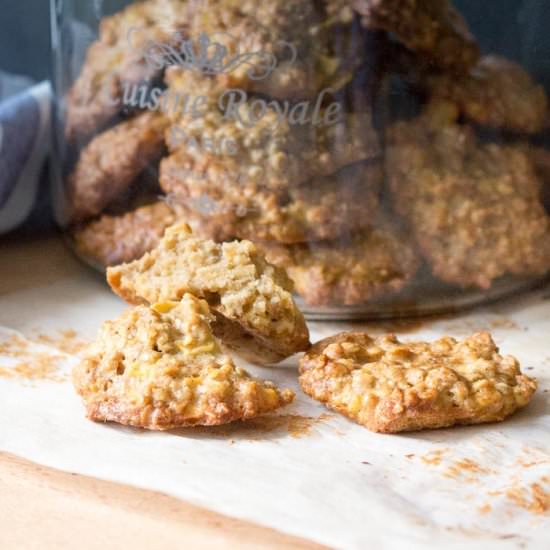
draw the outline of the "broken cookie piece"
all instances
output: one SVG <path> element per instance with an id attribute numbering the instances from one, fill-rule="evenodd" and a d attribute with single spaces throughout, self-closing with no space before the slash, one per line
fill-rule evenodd
<path id="1" fill-rule="evenodd" d="M 86 404 L 87 416 L 93 421 L 108 421 L 155 430 L 165 430 L 185 426 L 206 425 L 218 425 L 251 418 L 274 410 L 291 402 L 295 395 L 289 390 L 279 390 L 271 383 L 254 379 L 244 370 L 236 366 L 213 335 L 210 327 L 213 317 L 206 302 L 186 293 L 179 302 L 158 303 L 151 307 L 142 305 L 127 311 L 115 321 L 107 321 L 101 329 L 98 340 L 91 346 L 85 358 L 73 373 L 74 385 Z"/>
<path id="2" fill-rule="evenodd" d="M 401 343 L 393 334 L 375 338 L 363 333 L 343 333 L 324 339 L 313 346 L 300 361 L 300 384 L 305 393 L 375 432 L 389 433 L 446 427 L 461 424 L 474 424 L 501 421 L 528 403 L 537 387 L 536 381 L 522 374 L 517 360 L 511 356 L 501 356 L 489 333 L 481 332 L 459 342 L 448 336 L 432 343 L 420 342 Z"/>
<path id="3" fill-rule="evenodd" d="M 284 271 L 268 263 L 253 243 L 246 241 L 217 244 L 212 241 L 195 238 L 186 223 L 169 227 L 158 246 L 139 260 L 107 269 L 107 279 L 112 289 L 129 303 L 137 304 L 179 300 L 186 292 L 205 299 L 220 318 L 213 326 L 214 333 L 223 338 L 223 334 L 232 334 L 231 339 L 224 339 L 224 343 L 251 360 L 262 363 L 276 362 L 309 347 L 309 333 L 303 316 L 292 298 L 292 284 Z"/>

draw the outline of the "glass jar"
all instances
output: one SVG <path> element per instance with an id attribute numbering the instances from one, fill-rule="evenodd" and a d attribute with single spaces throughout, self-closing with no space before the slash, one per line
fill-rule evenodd
<path id="1" fill-rule="evenodd" d="M 51 0 L 54 82 L 57 98 L 54 175 L 58 221 L 78 255 L 97 268 L 135 259 L 154 247 L 168 225 L 186 220 L 198 236 L 220 241 L 249 238 L 264 250 L 270 261 L 287 269 L 303 309 L 312 318 L 379 318 L 453 311 L 529 289 L 545 280 L 550 270 L 550 222 L 546 188 L 550 173 L 550 151 L 547 147 L 549 109 L 545 88 L 550 72 L 542 22 L 550 9 L 540 0 L 472 2 L 420 1 L 403 5 L 395 0 L 273 0 L 261 3 L 250 0 L 146 0 L 138 2 Z"/>

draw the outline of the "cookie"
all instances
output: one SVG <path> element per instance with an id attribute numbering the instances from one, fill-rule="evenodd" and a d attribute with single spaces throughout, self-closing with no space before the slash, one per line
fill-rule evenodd
<path id="1" fill-rule="evenodd" d="M 325 88 L 334 88 L 350 80 L 355 69 L 364 61 L 367 33 L 362 29 L 349 6 L 337 12 L 327 12 L 326 3 L 307 0 L 276 1 L 259 3 L 253 0 L 238 1 L 214 0 L 208 2 L 194 1 L 188 3 L 191 14 L 186 39 L 193 43 L 196 51 L 211 54 L 197 60 L 203 73 L 213 75 L 225 88 L 238 88 L 254 93 L 260 93 L 272 98 L 292 99 L 311 98 Z"/>
<path id="2" fill-rule="evenodd" d="M 314 306 L 343 305 L 355 305 L 372 301 L 379 297 L 398 292 L 415 276 L 420 263 L 415 250 L 407 236 L 386 222 L 377 221 L 374 227 L 352 234 L 344 234 L 338 240 L 306 243 L 287 246 L 270 243 L 261 243 L 261 248 L 265 251 L 268 261 L 285 269 L 293 281 L 296 291 L 307 304 Z"/>
<path id="3" fill-rule="evenodd" d="M 189 178 L 182 178 L 177 155 L 172 155 L 161 163 L 160 180 L 162 189 L 170 196 L 171 200 L 193 212 L 218 240 L 230 240 L 234 237 L 255 240 L 273 240 L 285 243 L 293 243 L 334 238 L 344 231 L 356 230 L 368 226 L 377 213 L 383 174 L 381 162 L 355 164 L 346 167 L 331 176 L 317 177 L 298 187 L 292 187 L 284 191 L 272 191 L 253 183 L 223 182 Z"/>
<path id="4" fill-rule="evenodd" d="M 270 189 L 278 190 L 301 184 L 314 177 L 330 175 L 347 165 L 380 157 L 381 152 L 379 136 L 373 127 L 371 113 L 330 113 L 322 109 L 315 115 L 313 105 L 307 113 L 308 123 L 298 123 L 289 113 L 285 116 L 280 105 L 266 100 L 245 98 L 242 92 L 228 92 L 214 79 L 172 67 L 166 75 L 171 96 L 187 97 L 191 92 L 194 96 L 193 106 L 186 107 L 187 111 L 172 114 L 173 125 L 166 131 L 166 141 L 171 152 L 176 155 L 182 178 L 206 180 L 210 185 L 219 186 L 238 181 L 245 185 L 258 185 Z M 202 98 L 199 106 L 195 106 L 196 98 Z M 317 125 L 312 122 L 315 117 L 320 121 Z"/>
<path id="5" fill-rule="evenodd" d="M 65 133 L 68 140 L 81 140 L 103 128 L 119 113 L 124 109 L 123 100 L 125 88 L 131 89 L 135 85 L 146 84 L 149 88 L 162 74 L 162 69 L 154 60 L 151 49 L 156 45 L 167 44 L 174 38 L 176 31 L 184 29 L 186 18 L 186 3 L 178 0 L 147 0 L 133 3 L 114 15 L 102 19 L 99 30 L 99 37 L 89 48 L 80 74 L 67 94 L 65 101 Z M 178 18 L 166 17 L 170 13 Z M 173 11 L 167 12 L 168 6 Z"/>
<path id="6" fill-rule="evenodd" d="M 175 210 L 163 201 L 147 205 L 119 216 L 103 215 L 98 219 L 76 229 L 72 233 L 77 252 L 94 263 L 104 266 L 110 266 L 132 261 L 139 258 L 157 246 L 166 229 L 177 221 L 179 217 Z"/>
<path id="7" fill-rule="evenodd" d="M 104 323 L 97 340 L 90 348 L 82 362 L 73 372 L 73 384 L 85 403 L 87 415 L 92 421 L 112 422 L 153 430 L 164 430 L 187 426 L 209 426 L 249 419 L 277 409 L 291 402 L 295 395 L 289 390 L 279 390 L 272 383 L 254 379 L 245 370 L 237 367 L 213 334 L 210 325 L 214 319 L 206 302 L 185 293 L 180 302 L 161 303 L 150 306 L 141 305 L 127 311 L 115 320 Z"/>
<path id="8" fill-rule="evenodd" d="M 495 55 L 483 56 L 479 61 L 466 75 L 458 77 L 447 73 L 430 76 L 424 81 L 432 98 L 452 101 L 457 105 L 462 115 L 473 123 L 493 128 L 526 133 L 538 133 L 549 125 L 549 112 L 548 99 L 543 86 L 536 83 L 523 67 L 514 62 Z"/>
<path id="9" fill-rule="evenodd" d="M 541 188 L 530 158 L 522 145 L 504 145 L 479 142 L 472 128 L 454 123 L 457 112 L 453 104 L 431 105 L 419 118 L 395 124 L 387 133 L 386 172 L 395 208 L 408 222 L 413 235 L 436 276 L 442 280 L 463 287 L 490 288 L 495 280 L 505 275 L 530 276 L 545 274 L 550 268 L 550 220 L 541 203 Z"/>
<path id="10" fill-rule="evenodd" d="M 465 72 L 476 63 L 479 57 L 479 49 L 464 19 L 449 0 L 352 0 L 351 5 L 362 17 L 362 21 L 368 28 L 384 30 L 392 34 L 408 48 L 420 55 L 436 66 L 458 72 Z M 346 4 L 345 0 L 329 0 L 338 5 Z"/>
<path id="11" fill-rule="evenodd" d="M 75 167 L 68 179 L 68 185 L 73 221 L 80 221 L 98 214 L 113 201 L 125 192 L 141 172 L 158 161 L 164 148 L 164 131 L 168 121 L 161 115 L 149 112 L 145 112 L 119 124 L 95 137 L 83 150 Z"/>
<path id="12" fill-rule="evenodd" d="M 363 333 L 342 333 L 317 342 L 300 360 L 300 384 L 305 393 L 336 411 L 375 432 L 390 433 L 501 421 L 528 404 L 537 387 L 536 381 L 521 373 L 519 363 L 513 356 L 501 356 L 489 333 L 478 333 L 460 342 L 448 336 L 433 342 L 400 342 L 393 334 L 373 338 Z"/>
<path id="13" fill-rule="evenodd" d="M 238 325 L 242 337 L 232 338 L 233 342 L 249 342 L 244 346 L 235 345 L 236 351 L 262 363 L 279 361 L 309 347 L 309 334 L 304 318 L 291 297 L 292 285 L 285 272 L 268 263 L 253 243 L 246 241 L 219 244 L 194 237 L 186 223 L 169 227 L 158 246 L 138 261 L 107 269 L 107 279 L 114 292 L 130 303 L 135 304 L 177 300 L 187 292 L 207 300 L 214 311 L 228 321 L 222 325 L 225 332 L 230 324 L 235 330 Z"/>

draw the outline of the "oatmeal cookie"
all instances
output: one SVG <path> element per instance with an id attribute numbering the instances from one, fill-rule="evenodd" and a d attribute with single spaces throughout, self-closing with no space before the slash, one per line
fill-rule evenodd
<path id="1" fill-rule="evenodd" d="M 234 329 L 238 326 L 242 336 L 239 340 L 250 343 L 243 347 L 236 345 L 236 352 L 255 357 L 256 362 L 276 362 L 309 347 L 309 333 L 304 319 L 292 297 L 292 284 L 284 271 L 268 263 L 253 243 L 246 241 L 219 244 L 194 237 L 186 223 L 169 227 L 158 247 L 135 262 L 107 269 L 107 279 L 112 289 L 129 303 L 138 304 L 180 299 L 187 292 L 207 300 L 215 312 L 228 321 L 222 325 L 224 332 L 230 323 Z"/>
<path id="2" fill-rule="evenodd" d="M 459 72 L 466 71 L 475 64 L 479 57 L 479 50 L 476 42 L 469 30 L 464 19 L 449 0 L 354 0 L 350 3 L 362 17 L 363 22 L 368 28 L 384 30 L 396 36 L 405 46 L 421 55 L 437 66 Z M 344 0 L 332 0 L 341 4 Z"/>
<path id="3" fill-rule="evenodd" d="M 227 88 L 237 88 L 266 95 L 272 98 L 296 99 L 313 97 L 324 88 L 338 86 L 349 80 L 365 56 L 365 46 L 368 35 L 359 23 L 350 7 L 336 12 L 327 11 L 326 3 L 309 0 L 279 0 L 259 3 L 255 0 L 189 0 L 187 4 L 190 15 L 187 39 L 195 43 L 195 51 L 206 51 L 209 55 L 202 59 L 205 74 L 216 73 L 217 80 Z"/>
<path id="4" fill-rule="evenodd" d="M 238 182 L 207 181 L 200 179 L 182 178 L 177 154 L 162 161 L 160 174 L 161 188 L 178 204 L 185 205 L 217 236 L 217 240 L 229 240 L 236 238 L 258 240 L 272 240 L 288 243 L 335 238 L 343 231 L 360 229 L 370 224 L 377 213 L 383 173 L 380 162 L 350 165 L 330 176 L 314 178 L 301 186 L 278 192 L 265 189 L 255 183 L 242 185 Z"/>
<path id="5" fill-rule="evenodd" d="M 419 118 L 395 124 L 387 133 L 386 169 L 395 207 L 408 221 L 419 247 L 431 265 L 433 273 L 443 281 L 465 287 L 490 288 L 494 280 L 507 274 L 521 276 L 545 274 L 550 268 L 550 220 L 541 203 L 541 187 L 530 158 L 522 146 L 480 143 L 469 126 L 461 126 L 453 122 L 457 114 L 455 105 L 450 104 L 431 105 Z"/>
<path id="6" fill-rule="evenodd" d="M 528 403 L 537 387 L 536 381 L 521 373 L 518 361 L 512 356 L 501 356 L 489 333 L 478 333 L 460 342 L 448 336 L 431 343 L 421 342 L 401 343 L 393 334 L 373 338 L 364 333 L 342 333 L 317 342 L 300 361 L 300 384 L 305 393 L 375 432 L 390 433 L 501 421 Z"/>
<path id="7" fill-rule="evenodd" d="M 482 58 L 466 75 L 459 77 L 449 73 L 431 75 L 425 81 L 433 99 L 449 100 L 457 104 L 460 111 L 469 121 L 485 126 L 517 132 L 538 133 L 548 126 L 549 118 L 548 99 L 543 86 L 536 83 L 523 67 L 514 62 L 495 55 L 489 55 Z"/>
<path id="8" fill-rule="evenodd" d="M 242 101 L 238 107 L 230 108 L 225 100 L 219 98 L 220 85 L 213 79 L 172 67 L 166 74 L 172 93 L 185 94 L 191 91 L 205 98 L 201 116 L 195 117 L 190 113 L 173 118 L 174 124 L 166 131 L 166 141 L 170 150 L 178 155 L 177 162 L 181 170 L 182 177 L 201 178 L 213 185 L 229 185 L 237 179 L 245 185 L 257 184 L 270 189 L 283 189 L 297 185 L 317 176 L 327 176 L 350 164 L 379 157 L 381 153 L 379 137 L 372 124 L 371 113 L 342 113 L 330 118 L 331 122 L 324 125 L 304 124 L 293 124 L 271 103 L 266 104 L 258 118 L 259 99 Z M 326 113 L 321 112 L 319 116 L 323 121 Z M 315 116 L 310 112 L 309 117 Z"/>
<path id="9" fill-rule="evenodd" d="M 163 201 L 147 205 L 119 216 L 103 215 L 98 219 L 78 228 L 73 232 L 73 236 L 76 248 L 80 254 L 96 263 L 105 266 L 115 265 L 135 260 L 139 258 L 157 246 L 167 227 L 173 225 L 179 218 L 178 212 Z"/>
<path id="10" fill-rule="evenodd" d="M 164 131 L 168 122 L 163 116 L 155 113 L 146 112 L 117 125 L 94 138 L 83 150 L 75 168 L 68 178 L 69 193 L 71 198 L 72 216 L 73 221 L 79 221 L 98 214 L 115 199 L 126 191 L 132 183 L 145 168 L 159 160 L 164 147 Z"/>
<path id="11" fill-rule="evenodd" d="M 186 14 L 185 7 L 186 3 L 179 0 L 163 0 L 164 7 L 156 0 L 147 0 L 133 3 L 114 15 L 105 18 L 100 22 L 99 37 L 89 48 L 80 74 L 66 97 L 65 133 L 69 140 L 85 138 L 107 124 L 123 109 L 122 100 L 125 86 L 149 84 L 162 75 L 162 68 L 148 57 L 151 52 L 153 44 L 166 44 L 172 40 L 176 32 L 185 28 Z M 179 16 L 173 18 L 167 17 L 168 12 L 166 8 L 173 4 L 171 13 Z"/>
<path id="12" fill-rule="evenodd" d="M 420 263 L 414 248 L 407 237 L 388 223 L 381 223 L 379 219 L 373 227 L 351 235 L 343 234 L 339 240 L 306 243 L 287 246 L 270 243 L 263 243 L 259 246 L 265 251 L 268 261 L 285 269 L 293 281 L 296 291 L 307 304 L 316 306 L 337 305 L 358 305 L 400 290 L 414 277 Z"/>
<path id="13" fill-rule="evenodd" d="M 185 293 L 180 301 L 138 306 L 123 313 L 117 320 L 104 323 L 97 340 L 90 348 L 82 362 L 73 373 L 73 381 L 86 406 L 87 415 L 91 420 L 103 422 L 109 421 L 154 430 L 165 430 L 184 426 L 217 425 L 252 418 L 279 408 L 291 402 L 295 395 L 289 390 L 278 390 L 273 383 L 254 379 L 243 368 L 238 368 L 213 335 L 210 325 L 213 319 L 206 302 Z"/>

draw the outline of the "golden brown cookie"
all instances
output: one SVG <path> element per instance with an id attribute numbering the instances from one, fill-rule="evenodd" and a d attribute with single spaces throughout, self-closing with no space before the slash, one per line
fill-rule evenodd
<path id="1" fill-rule="evenodd" d="M 387 222 L 381 223 L 379 218 L 373 227 L 354 234 L 344 234 L 338 240 L 306 243 L 287 246 L 261 242 L 260 247 L 265 251 L 268 261 L 285 269 L 293 281 L 296 291 L 307 304 L 316 306 L 339 305 L 355 305 L 365 303 L 400 290 L 414 277 L 420 263 L 416 252 L 406 235 L 394 228 Z"/>
<path id="2" fill-rule="evenodd" d="M 227 331 L 228 324 L 240 328 L 242 342 L 249 341 L 245 347 L 235 345 L 236 351 L 242 353 L 258 362 L 276 362 L 309 347 L 309 333 L 303 316 L 295 304 L 291 294 L 292 284 L 284 271 L 268 263 L 253 243 L 246 241 L 219 244 L 194 237 L 186 224 L 170 227 L 157 247 L 137 261 L 108 269 L 107 278 L 112 289 L 128 302 L 135 304 L 179 300 L 185 292 L 206 299 L 214 311 L 227 321 L 223 326 L 223 331 Z M 232 341 L 237 342 L 239 338 L 233 337 Z"/>
<path id="3" fill-rule="evenodd" d="M 379 137 L 372 124 L 371 113 L 344 113 L 338 101 L 336 110 L 320 109 L 315 115 L 315 107 L 311 105 L 305 110 L 285 115 L 280 105 L 259 98 L 251 99 L 241 91 L 226 91 L 215 79 L 172 67 L 166 74 L 170 97 L 185 97 L 189 94 L 205 99 L 198 106 L 194 103 L 169 115 L 174 124 L 166 131 L 167 144 L 172 154 L 177 155 L 176 162 L 182 179 L 202 179 L 210 185 L 219 186 L 239 182 L 245 185 L 258 185 L 271 189 L 286 189 L 319 176 L 327 176 L 350 164 L 379 157 L 381 153 Z M 307 123 L 299 123 L 300 113 L 307 119 Z"/>
<path id="4" fill-rule="evenodd" d="M 77 251 L 86 258 L 95 263 L 105 266 L 115 265 L 134 260 L 139 258 L 157 246 L 166 229 L 178 220 L 179 216 L 174 209 L 163 201 L 147 205 L 119 216 L 105 215 L 77 229 L 72 233 Z"/>
<path id="5" fill-rule="evenodd" d="M 300 384 L 305 393 L 375 432 L 390 433 L 501 421 L 528 403 L 537 387 L 536 381 L 521 373 L 518 361 L 512 356 L 501 356 L 489 333 L 478 333 L 460 342 L 448 336 L 433 342 L 401 342 L 393 335 L 381 336 L 375 339 L 364 333 L 342 333 L 317 342 L 300 360 Z"/>
<path id="6" fill-rule="evenodd" d="M 489 127 L 517 132 L 536 133 L 547 127 L 549 122 L 549 112 L 548 99 L 543 86 L 536 83 L 523 67 L 514 62 L 495 55 L 489 55 L 482 58 L 466 75 L 458 77 L 452 73 L 427 76 L 426 83 L 432 98 L 448 100 L 456 103 L 461 113 L 471 122 Z"/>
<path id="7" fill-rule="evenodd" d="M 168 121 L 158 113 L 145 112 L 119 124 L 95 137 L 83 150 L 75 168 L 68 178 L 68 182 L 73 221 L 79 221 L 97 215 L 114 200 L 126 191 L 141 172 L 158 161 L 164 148 L 164 131 Z"/>
<path id="8" fill-rule="evenodd" d="M 364 47 L 367 34 L 358 23 L 350 7 L 334 12 L 327 11 L 327 3 L 308 0 L 275 0 L 259 3 L 254 0 L 211 0 L 207 2 L 192 0 L 186 4 L 190 17 L 186 39 L 192 42 L 196 51 L 206 51 L 209 55 L 200 60 L 203 73 L 213 75 L 225 88 L 237 88 L 275 98 L 289 99 L 312 98 L 325 88 L 335 88 L 350 80 L 354 71 L 364 59 L 367 52 Z"/>
<path id="9" fill-rule="evenodd" d="M 530 158 L 521 145 L 481 144 L 472 129 L 455 123 L 456 107 L 451 104 L 431 105 L 418 119 L 395 124 L 387 133 L 386 169 L 395 207 L 408 221 L 413 235 L 436 276 L 446 282 L 465 287 L 490 288 L 494 280 L 505 275 L 529 276 L 545 274 L 550 268 L 550 220 L 543 207 L 540 196 L 541 187 Z"/>
<path id="10" fill-rule="evenodd" d="M 301 186 L 289 188 L 285 191 L 272 191 L 254 183 L 226 182 L 181 177 L 181 168 L 178 162 L 178 155 L 173 155 L 162 162 L 160 176 L 161 186 L 174 202 L 186 208 L 218 240 L 230 240 L 234 238 L 292 243 L 335 238 L 344 231 L 358 230 L 369 225 L 377 213 L 383 174 L 381 162 L 359 163 L 345 167 L 333 175 L 314 178 Z"/>
<path id="11" fill-rule="evenodd" d="M 179 0 L 146 0 L 133 3 L 114 15 L 102 19 L 99 30 L 99 37 L 88 49 L 82 70 L 66 97 L 66 119 L 65 132 L 68 139 L 84 138 L 104 127 L 118 113 L 123 110 L 123 96 L 126 88 L 131 91 L 135 85 L 144 85 L 149 88 L 153 85 L 155 79 L 162 74 L 162 69 L 151 55 L 155 49 L 154 44 L 167 44 L 174 39 L 175 33 L 185 28 L 187 18 L 186 3 Z"/>
<path id="12" fill-rule="evenodd" d="M 206 302 L 185 293 L 180 302 L 161 303 L 150 306 L 138 306 L 123 313 L 118 319 L 104 323 L 97 340 L 90 348 L 82 362 L 73 372 L 73 381 L 86 406 L 87 415 L 91 420 L 104 422 L 109 421 L 154 430 L 165 430 L 185 426 L 225 424 L 237 420 L 245 420 L 274 410 L 291 402 L 295 395 L 289 390 L 279 390 L 270 382 L 264 382 L 253 378 L 244 370 L 236 366 L 212 333 L 210 325 L 213 319 Z"/>
<path id="13" fill-rule="evenodd" d="M 368 28 L 384 30 L 392 34 L 411 50 L 423 56 L 437 66 L 459 72 L 464 72 L 476 63 L 479 56 L 479 49 L 463 18 L 449 0 L 352 0 L 351 5 L 362 17 L 363 22 Z M 328 0 L 338 5 L 347 4 L 346 0 Z"/>

